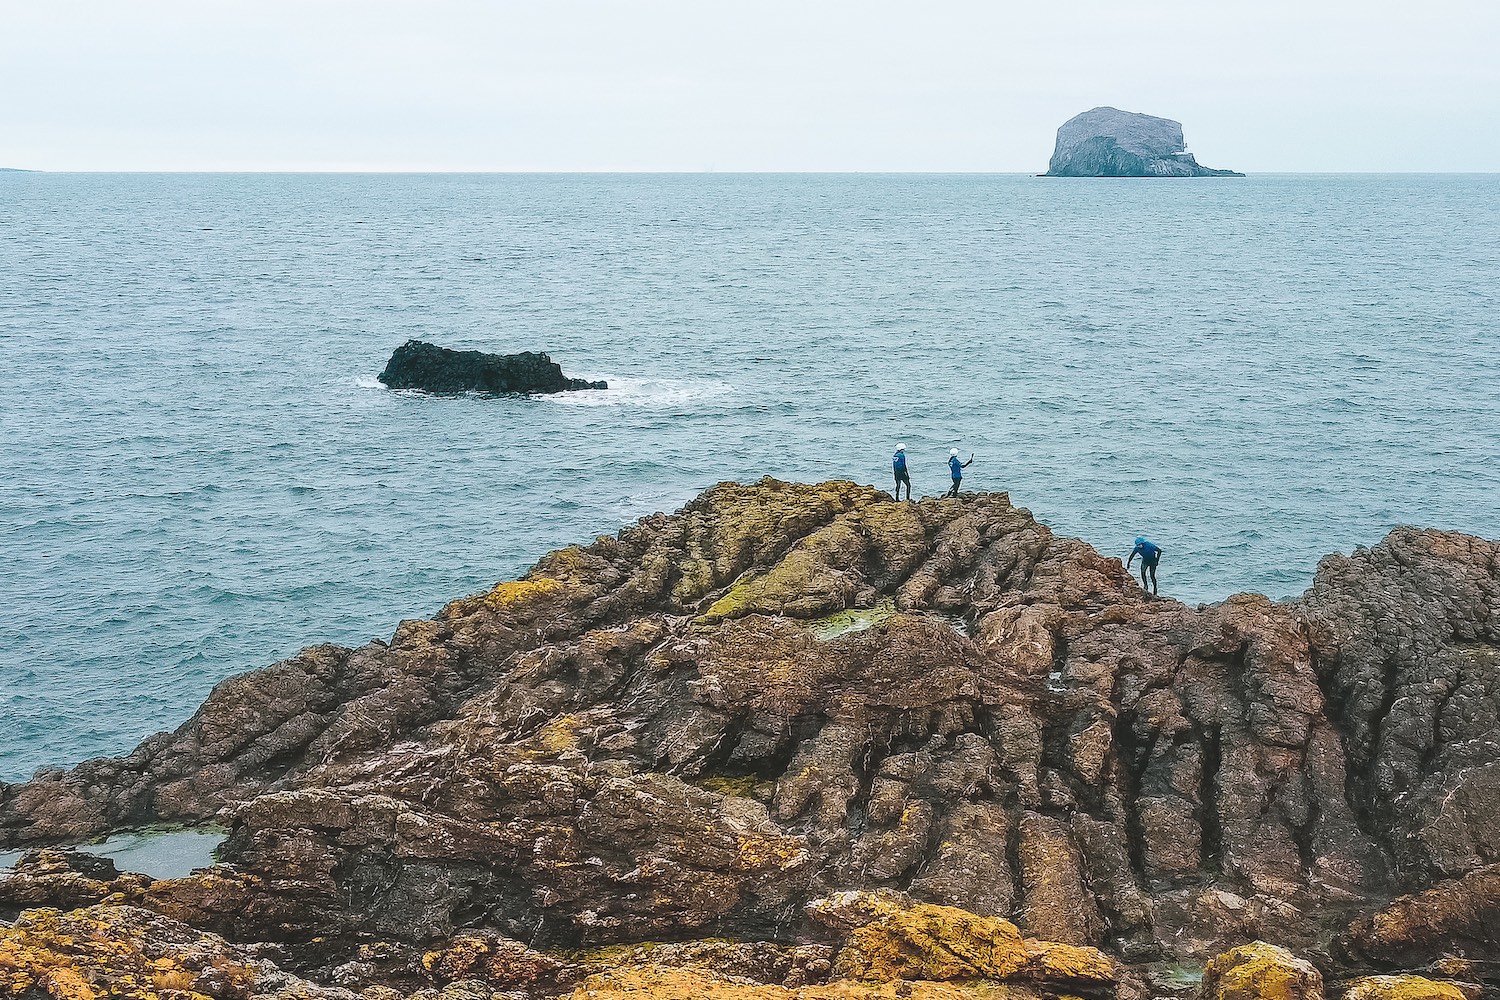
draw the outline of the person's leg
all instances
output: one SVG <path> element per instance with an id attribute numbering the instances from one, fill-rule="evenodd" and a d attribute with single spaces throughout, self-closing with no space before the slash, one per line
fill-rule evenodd
<path id="1" fill-rule="evenodd" d="M 958 495 L 961 482 L 961 478 L 952 478 L 952 485 L 947 495 L 949 497 L 957 497 Z"/>
<path id="2" fill-rule="evenodd" d="M 1143 590 L 1148 588 L 1148 563 L 1143 560 L 1139 568 L 1141 583 Z"/>
<path id="3" fill-rule="evenodd" d="M 1150 565 L 1151 581 L 1151 586 L 1152 594 L 1155 595 L 1158 593 L 1157 580 L 1157 561 L 1152 561 Z"/>

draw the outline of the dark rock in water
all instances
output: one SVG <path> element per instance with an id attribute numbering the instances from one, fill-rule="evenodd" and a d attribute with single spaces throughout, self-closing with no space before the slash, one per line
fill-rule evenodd
<path id="1" fill-rule="evenodd" d="M 695 972 L 625 971 L 590 995 L 703 995 L 717 976 L 1015 979 L 1078 996 L 1105 994 L 1113 959 L 1196 963 L 1255 939 L 1303 953 L 1339 939 L 1329 977 L 1422 968 L 1499 983 L 1500 825 L 1500 544 L 1461 534 L 1399 527 L 1374 547 L 1324 559 L 1307 594 L 1286 602 L 1248 594 L 1198 608 L 1145 596 L 1118 560 L 1053 532 L 1000 493 L 902 503 L 855 483 L 790 484 L 718 485 L 682 510 L 544 557 L 524 578 L 457 601 L 358 650 L 326 645 L 218 685 L 193 719 L 117 760 L 97 760 L 0 789 L 0 848 L 86 838 L 126 826 L 218 818 L 232 828 L 219 864 L 187 878 L 156 881 L 77 870 L 73 856 L 39 857 L 0 877 L 0 911 L 116 898 L 259 951 L 316 980 L 410 990 L 473 976 L 497 988 L 527 981 L 565 987 L 629 950 L 577 947 L 668 940 Z M 1243 953 L 1217 965 L 1214 996 L 1253 997 L 1236 985 L 1281 953 Z"/>
<path id="2" fill-rule="evenodd" d="M 1233 171 L 1203 167 L 1186 148 L 1181 124 L 1175 121 L 1106 107 L 1098 107 L 1073 117 L 1059 128 L 1055 148 L 1046 176 L 1071 177 L 1171 177 L 1244 176 Z"/>
<path id="3" fill-rule="evenodd" d="M 470 350 L 458 351 L 411 339 L 396 349 L 378 380 L 393 389 L 413 389 L 435 394 L 488 393 L 551 393 L 574 390 L 607 389 L 606 382 L 567 378 L 546 353 L 524 352 L 512 355 L 502 355 Z"/>

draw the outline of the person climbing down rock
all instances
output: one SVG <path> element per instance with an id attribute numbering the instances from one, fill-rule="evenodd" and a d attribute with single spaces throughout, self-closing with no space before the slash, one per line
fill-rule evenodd
<path id="1" fill-rule="evenodd" d="M 948 462 L 952 479 L 952 485 L 947 497 L 958 497 L 962 478 L 962 470 L 972 464 L 974 457 L 972 453 L 969 460 L 961 463 L 958 458 L 958 449 L 954 448 L 950 450 L 950 456 Z"/>
<path id="2" fill-rule="evenodd" d="M 911 501 L 911 485 L 908 471 L 905 451 L 907 446 L 903 443 L 899 443 L 893 456 L 893 471 L 896 485 L 895 497 L 898 502 L 901 498 L 901 488 L 904 483 L 906 489 L 906 499 Z"/>
<path id="3" fill-rule="evenodd" d="M 1142 588 L 1146 590 L 1148 569 L 1150 574 L 1150 592 L 1154 597 L 1157 593 L 1156 569 L 1163 550 L 1158 546 L 1143 537 L 1137 537 L 1132 551 L 1126 565 L 1127 572 L 1138 554 L 1143 561 L 1140 570 Z"/>

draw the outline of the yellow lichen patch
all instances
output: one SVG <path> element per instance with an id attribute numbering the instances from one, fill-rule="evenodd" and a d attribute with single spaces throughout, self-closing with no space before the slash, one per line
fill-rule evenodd
<path id="1" fill-rule="evenodd" d="M 535 579 L 525 579 L 499 584 L 486 594 L 483 599 L 486 604 L 497 609 L 515 609 L 560 594 L 566 587 L 558 580 L 544 577 Z"/>
<path id="2" fill-rule="evenodd" d="M 1297 958 L 1284 948 L 1258 941 L 1235 948 L 1212 959 L 1205 967 L 1200 995 L 1205 1000 L 1321 1000 L 1323 993 L 1321 975 L 1310 962 Z"/>
<path id="3" fill-rule="evenodd" d="M 1415 975 L 1378 975 L 1359 978 L 1350 983 L 1343 995 L 1343 1000 L 1465 1000 L 1465 993 L 1452 983 L 1435 980 Z"/>
<path id="4" fill-rule="evenodd" d="M 736 838 L 739 852 L 739 868 L 743 871 L 754 871 L 772 867 L 788 870 L 804 863 L 809 859 L 804 843 L 797 838 L 787 837 L 752 835 L 740 835 Z"/>
<path id="5" fill-rule="evenodd" d="M 661 1000 L 896 1000 L 901 997 L 910 1000 L 1032 1000 L 1034 993 L 993 984 L 954 984 L 934 982 L 869 982 L 837 981 L 826 984 L 796 988 L 756 983 L 750 980 L 720 975 L 702 970 L 646 966 L 621 968 L 591 976 L 574 990 L 571 1000 L 613 1000 L 627 998 Z"/>
<path id="6" fill-rule="evenodd" d="M 843 977 L 879 980 L 906 979 L 943 980 L 982 978 L 1001 979 L 1014 975 L 1026 966 L 1029 959 L 1020 934 L 1013 923 L 996 918 L 982 917 L 958 908 L 918 903 L 907 909 L 889 911 L 878 919 L 854 930 L 835 960 L 835 973 Z"/>
<path id="7" fill-rule="evenodd" d="M 1113 979 L 1116 973 L 1114 962 L 1098 949 L 1026 938 L 1024 944 L 1029 960 L 1025 971 L 1028 978 L 1043 980 L 1080 980 L 1107 981 Z"/>
<path id="8" fill-rule="evenodd" d="M 537 731 L 536 736 L 547 749 L 556 752 L 579 749 L 578 732 L 584 722 L 578 716 L 569 714 L 555 719 L 543 726 Z"/>
<path id="9" fill-rule="evenodd" d="M 834 960 L 834 972 L 838 977 L 874 980 L 907 979 L 943 980 L 1008 979 L 1042 982 L 1084 981 L 1105 984 L 1115 981 L 1114 963 L 1097 949 L 1024 939 L 1015 925 L 1004 919 L 975 914 L 955 907 L 913 902 L 907 895 L 886 890 L 839 893 L 808 905 L 808 916 L 826 926 L 848 932 Z"/>
<path id="10" fill-rule="evenodd" d="M 256 974 L 249 967 L 226 960 L 198 942 L 174 946 L 175 952 L 148 954 L 148 930 L 140 921 L 166 919 L 126 907 L 95 907 L 66 914 L 50 909 L 26 910 L 12 926 L 0 926 L 0 985 L 10 989 L 1 996 L 34 995 L 38 989 L 53 1000 L 93 1000 L 97 997 L 122 995 L 143 998 L 170 997 L 174 1000 L 224 1000 L 226 986 L 237 996 L 247 996 Z M 211 969 L 215 987 L 205 987 L 201 976 Z M 223 942 L 206 934 L 202 941 Z"/>

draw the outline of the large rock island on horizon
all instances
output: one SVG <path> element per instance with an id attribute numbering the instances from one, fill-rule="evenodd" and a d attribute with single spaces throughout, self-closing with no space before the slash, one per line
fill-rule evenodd
<path id="1" fill-rule="evenodd" d="M 1181 124 L 1172 120 L 1105 107 L 1096 107 L 1069 120 L 1058 129 L 1055 148 L 1045 177 L 1171 177 L 1244 176 L 1234 171 L 1204 167 L 1187 151 Z"/>
<path id="2" fill-rule="evenodd" d="M 1118 560 L 1051 531 L 1001 493 L 903 503 L 856 483 L 791 484 L 717 485 L 682 510 L 544 557 L 530 572 L 357 649 L 326 645 L 219 684 L 193 718 L 117 760 L 96 760 L 0 788 L 0 849 L 76 842 L 123 827 L 220 821 L 230 829 L 220 863 L 187 878 L 152 880 L 70 852 L 36 852 L 0 878 L 0 965 L 36 997 L 88 996 L 25 986 L 154 976 L 207 996 L 459 1000 L 514 995 L 813 998 L 1139 997 L 1183 993 L 1180 968 L 1209 965 L 1203 1000 L 1254 1000 L 1256 984 L 1282 983 L 1273 1000 L 1397 998 L 1459 1000 L 1500 982 L 1500 544 L 1457 533 L 1399 528 L 1374 547 L 1324 559 L 1304 596 L 1284 603 L 1249 594 L 1199 608 L 1144 595 Z M 1178 980 L 1149 978 L 1171 961 Z"/>
<path id="3" fill-rule="evenodd" d="M 590 389 L 608 389 L 605 382 L 568 378 L 546 353 L 531 352 L 503 355 L 470 350 L 460 351 L 410 339 L 394 351 L 378 380 L 392 389 L 412 389 L 430 393 L 447 395 L 467 393 L 503 394 L 541 394 Z"/>

